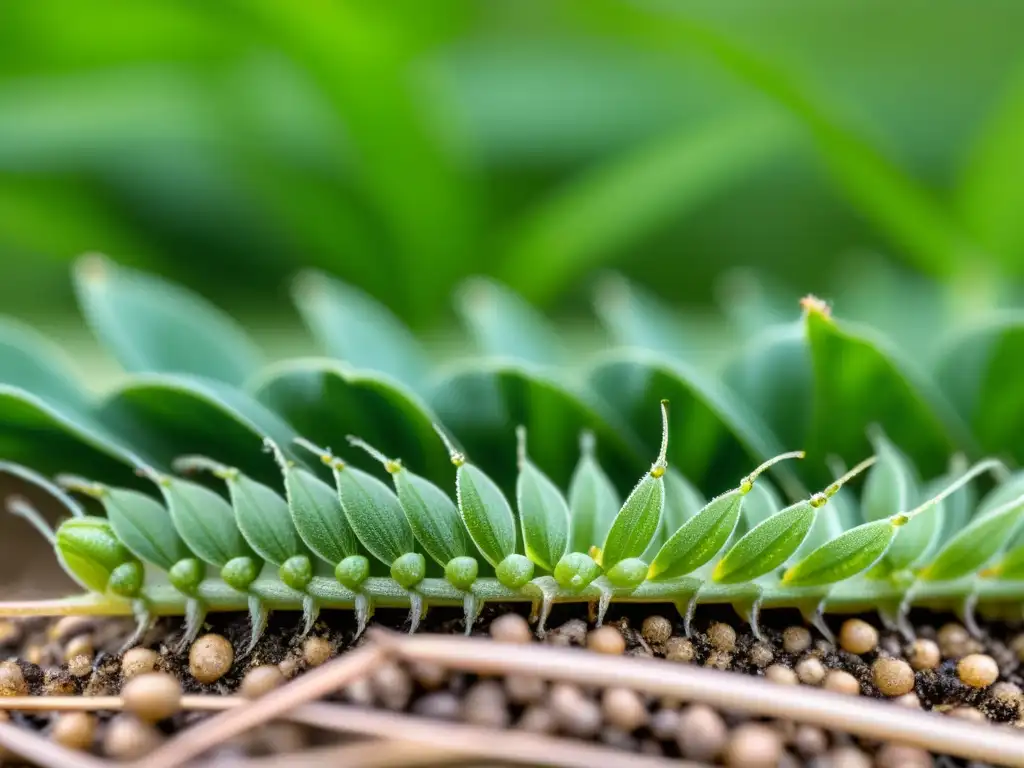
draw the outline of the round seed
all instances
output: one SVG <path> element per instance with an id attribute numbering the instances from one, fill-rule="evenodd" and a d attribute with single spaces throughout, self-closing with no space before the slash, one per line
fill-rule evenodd
<path id="1" fill-rule="evenodd" d="M 828 768 L 872 768 L 873 762 L 864 752 L 857 748 L 852 746 L 846 746 L 833 749 L 825 756 L 823 765 L 828 766 Z"/>
<path id="2" fill-rule="evenodd" d="M 804 627 L 796 626 L 792 626 L 784 630 L 783 635 L 783 648 L 787 653 L 796 654 L 802 653 L 811 647 L 812 637 L 810 631 Z"/>
<path id="3" fill-rule="evenodd" d="M 412 711 L 419 716 L 452 721 L 458 719 L 461 712 L 461 703 L 457 696 L 448 692 L 436 692 L 421 697 L 413 704 Z"/>
<path id="4" fill-rule="evenodd" d="M 29 688 L 25 680 L 21 667 L 14 662 L 8 661 L 0 662 L 0 696 L 8 697 L 15 696 L 24 696 L 29 695 Z"/>
<path id="5" fill-rule="evenodd" d="M 626 645 L 625 640 L 619 630 L 612 626 L 603 626 L 589 633 L 587 637 L 587 648 L 596 652 L 611 655 L 620 655 L 624 653 Z"/>
<path id="6" fill-rule="evenodd" d="M 94 654 L 94 649 L 92 637 L 86 633 L 72 638 L 67 642 L 64 648 L 64 657 L 65 661 L 69 661 L 80 655 L 84 655 L 91 659 Z"/>
<path id="7" fill-rule="evenodd" d="M 622 688 L 610 688 L 605 690 L 602 699 L 602 709 L 606 722 L 615 727 L 627 732 L 632 732 L 646 723 L 648 718 L 648 712 L 639 695 L 633 690 Z"/>
<path id="8" fill-rule="evenodd" d="M 696 656 L 696 652 L 692 642 L 686 638 L 676 637 L 672 637 L 664 645 L 665 658 L 670 661 L 674 661 L 686 663 L 692 662 Z"/>
<path id="9" fill-rule="evenodd" d="M 414 679 L 426 690 L 431 691 L 440 689 L 448 681 L 450 676 L 448 671 L 443 665 L 426 662 L 417 662 L 410 665 L 410 671 Z"/>
<path id="10" fill-rule="evenodd" d="M 1019 685 L 1004 681 L 1002 682 L 996 682 L 989 691 L 991 699 L 1003 705 L 1019 711 L 1024 702 L 1024 693 Z"/>
<path id="11" fill-rule="evenodd" d="M 89 676 L 92 671 L 92 661 L 91 657 L 83 655 L 78 655 L 70 660 L 67 665 L 69 673 L 78 678 L 84 678 Z"/>
<path id="12" fill-rule="evenodd" d="M 75 636 L 89 631 L 95 626 L 97 622 L 95 618 L 86 616 L 68 616 L 60 619 L 51 625 L 47 631 L 47 635 L 50 641 L 61 643 Z"/>
<path id="13" fill-rule="evenodd" d="M 95 737 L 97 725 L 95 715 L 83 712 L 67 712 L 59 715 L 54 724 L 50 735 L 53 741 L 60 745 L 70 749 L 85 751 L 91 749 Z"/>
<path id="14" fill-rule="evenodd" d="M 809 758 L 816 757 L 826 752 L 828 748 L 828 736 L 822 728 L 806 725 L 800 725 L 796 729 L 791 740 L 793 746 L 802 757 Z"/>
<path id="15" fill-rule="evenodd" d="M 505 695 L 501 685 L 497 682 L 492 680 L 484 680 L 474 684 L 465 695 L 463 711 L 465 720 L 472 724 L 484 727 L 495 728 L 506 728 L 511 720 Z"/>
<path id="16" fill-rule="evenodd" d="M 286 679 L 290 679 L 296 676 L 300 670 L 300 661 L 298 657 L 294 656 L 288 656 L 277 665 L 279 669 Z"/>
<path id="17" fill-rule="evenodd" d="M 509 613 L 498 617 L 492 621 L 489 629 L 491 637 L 498 642 L 525 644 L 532 642 L 533 635 L 527 622 L 521 615 Z"/>
<path id="18" fill-rule="evenodd" d="M 997 663 L 991 656 L 983 654 L 970 654 L 960 659 L 957 665 L 958 676 L 963 683 L 976 688 L 984 688 L 994 683 L 999 678 L 999 669 Z"/>
<path id="19" fill-rule="evenodd" d="M 796 673 L 792 669 L 779 664 L 771 664 L 765 671 L 765 678 L 774 683 L 788 685 L 795 685 L 799 683 L 799 679 Z"/>
<path id="20" fill-rule="evenodd" d="M 874 684 L 883 695 L 893 697 L 900 696 L 911 692 L 914 688 L 915 679 L 913 670 L 906 662 L 898 659 L 882 658 L 875 661 L 872 667 L 872 676 Z"/>
<path id="21" fill-rule="evenodd" d="M 776 768 L 782 757 L 782 745 L 776 733 L 767 726 L 751 723 L 746 723 L 734 729 L 727 745 L 724 758 L 725 764 L 733 768 Z"/>
<path id="22" fill-rule="evenodd" d="M 817 657 L 809 656 L 800 660 L 795 667 L 795 671 L 797 676 L 802 683 L 816 686 L 822 683 L 826 674 L 826 670 L 821 661 Z"/>
<path id="23" fill-rule="evenodd" d="M 371 678 L 371 683 L 374 694 L 385 707 L 394 710 L 404 710 L 411 698 L 413 690 L 412 682 L 409 676 L 398 664 L 388 663 L 379 667 L 373 674 Z"/>
<path id="24" fill-rule="evenodd" d="M 159 657 L 156 652 L 148 648 L 136 647 L 125 652 L 122 658 L 121 667 L 122 677 L 126 681 L 141 674 L 152 672 L 156 666 Z"/>
<path id="25" fill-rule="evenodd" d="M 847 695 L 860 695 L 860 685 L 856 678 L 851 674 L 845 671 L 839 670 L 830 670 L 826 675 L 823 682 L 823 689 Z"/>
<path id="26" fill-rule="evenodd" d="M 558 684 L 552 687 L 550 701 L 551 711 L 560 728 L 571 735 L 583 738 L 592 736 L 598 732 L 601 726 L 601 711 L 598 705 L 585 696 L 579 688 L 568 684 Z"/>
<path id="27" fill-rule="evenodd" d="M 896 744 L 886 744 L 881 747 L 875 756 L 875 765 L 879 768 L 933 768 L 933 758 L 927 751 L 914 747 Z"/>
<path id="28" fill-rule="evenodd" d="M 871 652 L 877 647 L 879 638 L 877 630 L 871 625 L 859 619 L 848 619 L 842 625 L 839 636 L 839 643 L 843 650 L 854 654 L 861 655 Z"/>
<path id="29" fill-rule="evenodd" d="M 543 679 L 530 675 L 511 675 L 505 678 L 504 684 L 505 692 L 510 702 L 517 705 L 524 705 L 538 702 L 542 700 L 547 692 L 547 684 Z"/>
<path id="30" fill-rule="evenodd" d="M 169 674 L 157 672 L 136 676 L 122 687 L 122 697 L 125 710 L 135 715 L 143 721 L 154 722 L 170 717 L 180 710 L 181 688 L 177 680 Z"/>
<path id="31" fill-rule="evenodd" d="M 162 740 L 158 731 L 152 726 L 142 722 L 129 715 L 118 715 L 107 725 L 103 739 L 103 752 L 110 757 L 121 760 L 133 760 L 143 757 L 157 747 Z"/>
<path id="32" fill-rule="evenodd" d="M 750 663 L 760 669 L 767 667 L 774 659 L 774 652 L 769 645 L 761 641 L 757 641 L 751 645 L 748 656 Z"/>
<path id="33" fill-rule="evenodd" d="M 725 747 L 728 736 L 728 730 L 724 721 L 716 711 L 706 705 L 694 704 L 684 709 L 680 714 L 676 739 L 683 757 L 696 761 L 710 761 L 716 758 Z"/>
<path id="34" fill-rule="evenodd" d="M 522 730 L 533 733 L 546 734 L 554 733 L 558 725 L 553 714 L 547 707 L 535 705 L 525 709 L 516 726 Z"/>
<path id="35" fill-rule="evenodd" d="M 665 708 L 661 708 L 654 712 L 650 719 L 650 730 L 654 737 L 661 740 L 669 740 L 675 738 L 680 726 L 680 714 L 677 710 Z"/>
<path id="36" fill-rule="evenodd" d="M 234 658 L 234 651 L 230 642 L 222 636 L 217 634 L 207 634 L 195 641 L 190 648 L 189 657 L 189 666 L 192 676 L 199 682 L 203 684 L 212 684 L 225 675 L 231 668 Z"/>
<path id="37" fill-rule="evenodd" d="M 302 653 L 305 664 L 311 667 L 316 667 L 323 664 L 330 659 L 332 651 L 331 645 L 328 640 L 322 637 L 309 637 L 304 641 Z"/>
<path id="38" fill-rule="evenodd" d="M 947 623 L 937 632 L 937 639 L 943 658 L 956 658 L 966 655 L 974 650 L 975 643 L 968 632 L 960 623 Z"/>
<path id="39" fill-rule="evenodd" d="M 734 628 L 727 624 L 718 622 L 713 622 L 708 629 L 708 639 L 712 646 L 718 650 L 726 652 L 731 652 L 735 650 L 736 638 L 736 632 Z"/>
<path id="40" fill-rule="evenodd" d="M 907 659 L 911 666 L 916 670 L 934 669 L 941 663 L 941 653 L 938 644 L 929 639 L 919 638 L 910 645 L 906 653 Z"/>
<path id="41" fill-rule="evenodd" d="M 10 621 L 0 621 L 0 646 L 13 646 L 20 640 L 22 635 L 21 628 L 17 623 Z"/>
<path id="42" fill-rule="evenodd" d="M 287 680 L 277 665 L 261 665 L 249 669 L 242 681 L 239 688 L 239 693 L 246 698 L 253 699 L 260 697 L 284 684 Z"/>
<path id="43" fill-rule="evenodd" d="M 665 617 L 658 615 L 653 615 L 645 618 L 641 627 L 641 635 L 647 642 L 656 645 L 664 644 L 672 635 L 673 627 L 671 622 Z"/>

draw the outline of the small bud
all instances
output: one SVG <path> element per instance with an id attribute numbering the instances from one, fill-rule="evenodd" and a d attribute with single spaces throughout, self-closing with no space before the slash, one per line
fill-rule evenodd
<path id="1" fill-rule="evenodd" d="M 232 558 L 221 569 L 221 578 L 231 587 L 242 592 L 246 591 L 259 574 L 259 569 L 253 559 L 247 556 Z"/>
<path id="2" fill-rule="evenodd" d="M 557 564 L 553 572 L 553 576 L 557 583 L 564 589 L 575 592 L 585 588 L 601 574 L 601 570 L 592 557 L 580 552 L 572 552 L 563 556 Z"/>
<path id="3" fill-rule="evenodd" d="M 634 589 L 640 586 L 646 578 L 649 566 L 646 562 L 639 558 L 630 558 L 617 562 L 607 573 L 608 580 L 616 587 L 626 589 Z"/>
<path id="4" fill-rule="evenodd" d="M 467 556 L 460 556 L 451 559 L 445 567 L 445 577 L 455 588 L 465 591 L 469 591 L 478 576 L 479 568 L 477 559 Z"/>
<path id="5" fill-rule="evenodd" d="M 425 576 L 426 564 L 424 556 L 420 553 L 410 552 L 399 557 L 392 563 L 390 571 L 393 579 L 400 585 L 406 589 L 411 589 L 422 581 Z"/>
<path id="6" fill-rule="evenodd" d="M 519 589 L 529 582 L 533 577 L 535 565 L 529 559 L 522 555 L 516 554 L 510 554 L 496 566 L 496 576 L 503 585 L 511 589 Z"/>
<path id="7" fill-rule="evenodd" d="M 304 591 L 313 577 L 312 565 L 308 556 L 304 555 L 295 555 L 284 562 L 279 569 L 279 576 L 286 585 L 298 591 Z"/>
<path id="8" fill-rule="evenodd" d="M 368 559 L 361 555 L 352 555 L 343 559 L 335 568 L 335 579 L 343 586 L 356 592 L 369 575 L 370 567 Z"/>
<path id="9" fill-rule="evenodd" d="M 200 561 L 194 558 L 186 558 L 175 563 L 168 572 L 168 577 L 171 584 L 181 593 L 190 596 L 195 596 L 202 581 L 205 573 L 205 567 Z"/>

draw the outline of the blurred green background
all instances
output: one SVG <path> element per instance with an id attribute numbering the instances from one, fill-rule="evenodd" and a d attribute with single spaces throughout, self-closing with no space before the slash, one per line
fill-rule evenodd
<path id="1" fill-rule="evenodd" d="M 837 300 L 837 312 L 902 332 L 898 318 L 910 307 L 951 304 L 950 323 L 980 307 L 1015 304 L 1024 260 L 1024 4 L 1010 0 L 973 4 L 919 1 L 626 3 L 604 0 L 491 2 L 221 2 L 40 0 L 0 5 L 0 311 L 27 318 L 71 347 L 89 344 L 75 310 L 67 264 L 82 251 L 97 251 L 189 285 L 243 319 L 268 348 L 305 352 L 287 293 L 288 279 L 311 266 L 366 289 L 422 334 L 450 327 L 452 292 L 467 275 L 490 274 L 556 317 L 583 318 L 595 279 L 613 269 L 689 314 L 729 311 L 754 298 L 796 316 L 795 298 L 811 290 Z M 920 314 L 908 346 L 934 330 Z"/>

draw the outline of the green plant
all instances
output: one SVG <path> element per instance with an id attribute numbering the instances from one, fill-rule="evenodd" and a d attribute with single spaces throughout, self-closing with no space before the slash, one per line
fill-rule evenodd
<path id="1" fill-rule="evenodd" d="M 553 602 L 595 602 L 599 621 L 612 601 L 672 601 L 688 621 L 697 603 L 730 603 L 756 628 L 761 607 L 795 606 L 826 632 L 821 613 L 876 609 L 898 622 L 911 604 L 955 608 L 970 617 L 975 605 L 1019 607 L 1024 591 L 1024 478 L 993 458 L 966 464 L 978 438 L 990 449 L 1001 431 L 967 430 L 945 392 L 873 336 L 832 318 L 827 305 L 807 298 L 801 326 L 770 329 L 715 374 L 702 374 L 666 354 L 632 350 L 603 354 L 583 378 L 573 365 L 543 366 L 540 358 L 561 362 L 545 325 L 525 304 L 497 287 L 482 283 L 463 305 L 480 344 L 507 357 L 472 358 L 430 379 L 430 357 L 382 310 L 343 286 L 307 278 L 300 286 L 301 309 L 333 351 L 355 365 L 324 358 L 278 362 L 259 374 L 260 354 L 226 316 L 182 290 L 91 255 L 77 269 L 80 300 L 95 332 L 133 375 L 101 402 L 79 390 L 51 353 L 23 330 L 8 329 L 0 349 L 8 382 L 1 387 L 5 472 L 53 499 L 71 516 L 53 530 L 23 498 L 9 505 L 53 541 L 60 563 L 90 594 L 61 601 L 0 605 L 0 612 L 136 613 L 143 627 L 155 615 L 186 615 L 188 641 L 208 610 L 250 610 L 255 643 L 271 609 L 302 610 L 307 630 L 321 608 L 354 607 L 362 627 L 376 606 L 409 606 L 412 629 L 431 605 L 463 605 L 469 626 L 485 601 L 532 601 L 542 625 Z M 975 425 L 994 426 L 985 409 L 998 402 L 1002 419 L 1021 398 L 1010 382 L 991 373 L 1017 329 L 1004 326 L 984 359 L 945 362 L 958 374 L 977 374 Z M 663 315 L 636 301 L 608 313 L 621 335 L 650 339 L 669 331 Z M 648 469 L 641 437 L 664 395 L 673 401 L 672 420 L 662 399 L 660 451 Z M 796 472 L 769 423 L 808 446 L 810 471 Z M 791 419 L 789 401 L 813 386 L 815 410 L 810 419 Z M 987 472 L 1000 482 L 978 502 L 969 483 Z M 867 475 L 859 506 L 843 486 L 865 470 Z M 318 445 L 353 433 L 343 457 Z M 785 505 L 763 473 L 768 471 L 793 503 Z M 619 493 L 642 470 L 642 478 L 621 504 Z M 732 488 L 706 502 L 700 490 L 717 487 Z M 875 454 L 845 472 L 843 458 Z M 833 454 L 831 478 L 814 466 Z M 94 508 L 87 511 L 65 491 L 79 492 Z M 805 481 L 825 488 L 807 493 Z"/>

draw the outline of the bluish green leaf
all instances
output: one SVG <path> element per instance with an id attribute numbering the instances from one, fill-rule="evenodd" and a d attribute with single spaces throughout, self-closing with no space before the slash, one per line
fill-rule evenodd
<path id="1" fill-rule="evenodd" d="M 65 359 L 63 351 L 47 338 L 30 327 L 6 318 L 0 318 L 0 383 L 18 387 L 70 414 L 91 415 L 92 405 L 88 396 L 76 384 L 77 377 Z"/>
<path id="2" fill-rule="evenodd" d="M 306 324 L 327 354 L 345 361 L 357 369 L 381 372 L 416 390 L 421 389 L 428 367 L 426 355 L 419 343 L 408 330 L 388 309 L 360 290 L 317 272 L 305 272 L 296 280 L 293 290 L 294 301 Z"/>
<path id="3" fill-rule="evenodd" d="M 397 497 L 386 484 L 375 477 L 336 460 L 333 465 L 335 480 L 343 510 L 350 526 L 365 548 L 382 563 L 390 565 L 403 556 L 415 552 L 415 539 L 411 528 Z"/>
<path id="4" fill-rule="evenodd" d="M 179 561 L 193 556 L 191 552 L 179 534 L 167 509 L 148 495 L 130 489 L 103 487 L 99 496 L 109 522 L 118 538 L 134 554 L 142 560 L 154 564 L 166 572 Z"/>
<path id="5" fill-rule="evenodd" d="M 570 516 L 568 504 L 558 488 L 528 459 L 525 428 L 520 427 L 516 432 L 519 443 L 519 474 L 516 487 L 516 501 L 526 555 L 536 564 L 548 571 L 553 571 L 555 566 L 568 550 L 570 530 Z"/>
<path id="6" fill-rule="evenodd" d="M 238 528 L 232 508 L 224 498 L 209 489 L 190 481 L 168 476 L 159 476 L 156 481 L 164 496 L 174 526 L 190 550 L 207 563 L 223 568 L 231 559 L 254 556 L 251 548 Z"/>
<path id="7" fill-rule="evenodd" d="M 509 555 L 516 552 L 516 539 L 515 522 L 510 505 L 499 487 L 483 471 L 472 464 L 463 462 L 457 467 L 457 497 L 460 514 L 471 538 L 486 560 L 495 567 Z"/>
<path id="8" fill-rule="evenodd" d="M 919 578 L 928 581 L 942 581 L 953 580 L 977 572 L 1008 546 L 1024 511 L 1024 495 L 1009 500 L 982 516 L 976 515 L 969 524 L 944 543 L 930 563 L 919 574 Z"/>
<path id="9" fill-rule="evenodd" d="M 691 360 L 694 349 L 694 330 L 686 327 L 684 320 L 669 307 L 640 287 L 632 284 L 624 276 L 613 274 L 604 277 L 598 286 L 594 298 L 594 309 L 603 326 L 615 344 L 622 347 L 642 349 L 663 353 L 676 359 Z"/>
<path id="10" fill-rule="evenodd" d="M 81 305 L 92 329 L 125 369 L 130 371 L 192 374 L 237 385 L 250 376 L 261 364 L 261 355 L 240 326 L 222 312 L 191 292 L 156 277 L 116 266 L 102 257 L 92 255 L 81 258 L 76 269 L 76 285 Z"/>
<path id="11" fill-rule="evenodd" d="M 580 441 L 580 458 L 570 481 L 568 496 L 571 520 L 572 552 L 588 553 L 590 548 L 603 542 L 622 503 L 616 489 L 597 461 L 594 452 L 594 438 L 592 433 L 584 432 Z"/>

